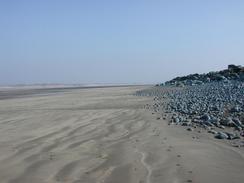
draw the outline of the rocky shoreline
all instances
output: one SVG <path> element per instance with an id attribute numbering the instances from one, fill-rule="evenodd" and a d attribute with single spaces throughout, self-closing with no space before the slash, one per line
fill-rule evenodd
<path id="1" fill-rule="evenodd" d="M 198 75 L 200 74 L 189 75 L 184 77 L 178 77 L 172 80 L 147 90 L 139 91 L 135 94 L 146 96 L 154 96 L 154 102 L 153 106 L 145 106 L 148 108 L 153 110 L 153 112 L 162 112 L 162 118 L 169 120 L 169 125 L 175 124 L 176 125 L 186 126 L 188 131 L 199 130 L 199 134 L 203 128 L 210 134 L 213 134 L 216 139 L 227 139 L 233 141 L 239 148 L 240 146 L 244 147 L 244 68 L 240 66 L 229 65 L 227 70 L 211 73 Z"/>
<path id="2" fill-rule="evenodd" d="M 192 74 L 185 76 L 181 77 L 177 77 L 171 80 L 164 83 L 159 84 L 156 86 L 165 86 L 163 85 L 170 86 L 180 86 L 180 87 L 184 86 L 188 86 L 201 85 L 207 83 L 222 81 L 229 82 L 227 81 L 233 80 L 244 81 L 244 67 L 240 66 L 238 66 L 231 64 L 233 65 L 228 65 L 228 67 L 227 69 L 215 72 L 210 72 L 206 74 Z"/>

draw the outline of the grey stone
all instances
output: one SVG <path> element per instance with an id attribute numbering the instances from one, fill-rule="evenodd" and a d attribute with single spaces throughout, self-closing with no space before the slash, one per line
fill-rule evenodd
<path id="1" fill-rule="evenodd" d="M 191 123 L 189 122 L 184 122 L 183 121 L 182 126 L 191 126 Z"/>
<path id="2" fill-rule="evenodd" d="M 222 132 L 218 132 L 216 136 L 215 137 L 215 138 L 220 139 L 228 139 L 228 135 L 226 133 Z"/>
<path id="3" fill-rule="evenodd" d="M 215 134 L 219 133 L 218 132 L 214 130 L 209 130 L 208 133 Z"/>
<path id="4" fill-rule="evenodd" d="M 223 119 L 221 120 L 220 123 L 225 126 L 232 126 L 233 128 L 234 124 L 234 123 L 231 117 L 227 117 L 229 118 Z"/>
<path id="5" fill-rule="evenodd" d="M 174 122 L 177 123 L 181 122 L 180 121 L 180 120 L 177 116 L 175 119 L 174 117 Z"/>
<path id="6" fill-rule="evenodd" d="M 241 110 L 242 109 L 238 106 L 236 106 L 232 108 L 231 111 L 232 112 L 240 112 Z"/>
<path id="7" fill-rule="evenodd" d="M 233 118 L 233 122 L 238 126 L 242 127 L 242 125 L 241 121 L 237 118 Z"/>
<path id="8" fill-rule="evenodd" d="M 205 114 L 200 118 L 205 121 L 208 121 L 212 118 L 207 114 Z"/>
<path id="9" fill-rule="evenodd" d="M 187 128 L 187 131 L 193 131 L 193 129 L 191 128 Z"/>
<path id="10" fill-rule="evenodd" d="M 229 132 L 225 132 L 228 136 L 229 141 L 230 140 L 239 138 L 238 137 L 236 134 Z"/>

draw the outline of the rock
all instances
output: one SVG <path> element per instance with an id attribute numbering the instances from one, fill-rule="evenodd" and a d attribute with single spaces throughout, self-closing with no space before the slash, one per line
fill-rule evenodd
<path id="1" fill-rule="evenodd" d="M 206 77 L 205 82 L 210 82 L 212 80 L 208 77 Z"/>
<path id="2" fill-rule="evenodd" d="M 239 106 L 236 106 L 232 108 L 231 111 L 232 112 L 240 112 L 241 110 Z"/>
<path id="3" fill-rule="evenodd" d="M 241 71 L 242 69 L 242 67 L 241 66 L 237 66 L 233 64 L 229 64 L 231 65 L 228 65 L 228 69 L 229 71 L 237 73 Z"/>
<path id="4" fill-rule="evenodd" d="M 207 121 L 203 123 L 207 125 L 209 126 L 212 127 L 214 126 L 211 122 Z"/>
<path id="5" fill-rule="evenodd" d="M 230 140 L 234 139 L 238 139 L 238 136 L 235 134 L 230 132 L 226 132 L 224 133 L 228 135 L 228 139 Z"/>
<path id="6" fill-rule="evenodd" d="M 193 131 L 193 129 L 191 128 L 187 128 L 187 131 Z"/>
<path id="7" fill-rule="evenodd" d="M 205 114 L 200 118 L 205 121 L 208 121 L 212 118 L 207 114 Z"/>
<path id="8" fill-rule="evenodd" d="M 241 139 L 240 136 L 236 135 L 233 139 L 233 140 L 237 139 Z"/>
<path id="9" fill-rule="evenodd" d="M 229 118 L 223 119 L 221 120 L 220 123 L 225 126 L 227 126 L 234 127 L 235 125 L 231 117 L 227 117 Z"/>
<path id="10" fill-rule="evenodd" d="M 244 132 L 243 130 L 240 134 L 240 136 L 244 137 Z"/>
<path id="11" fill-rule="evenodd" d="M 242 129 L 242 127 L 238 126 L 237 126 L 234 128 L 238 131 L 241 131 Z"/>
<path id="12" fill-rule="evenodd" d="M 239 75 L 240 81 L 244 81 L 244 72 Z"/>
<path id="13" fill-rule="evenodd" d="M 206 130 L 210 130 L 212 129 L 208 126 L 204 124 L 202 124 L 203 128 L 205 128 Z"/>
<path id="14" fill-rule="evenodd" d="M 182 126 L 191 126 L 191 123 L 189 122 L 184 122 L 183 121 Z"/>
<path id="15" fill-rule="evenodd" d="M 214 130 L 209 130 L 208 133 L 215 134 L 219 133 L 218 132 Z"/>
<path id="16" fill-rule="evenodd" d="M 223 132 L 218 132 L 216 136 L 215 137 L 215 138 L 220 139 L 228 139 L 228 135 Z"/>
<path id="17" fill-rule="evenodd" d="M 233 118 L 233 122 L 238 126 L 242 127 L 243 126 L 241 122 L 238 118 Z"/>
<path id="18" fill-rule="evenodd" d="M 217 126 L 222 129 L 224 129 L 226 128 L 222 125 Z"/>
<path id="19" fill-rule="evenodd" d="M 175 119 L 174 117 L 174 122 L 177 123 L 181 122 L 180 121 L 180 120 L 177 116 Z"/>
<path id="20" fill-rule="evenodd" d="M 180 82 L 177 82 L 176 85 L 178 87 L 184 87 L 185 86 L 184 83 Z"/>

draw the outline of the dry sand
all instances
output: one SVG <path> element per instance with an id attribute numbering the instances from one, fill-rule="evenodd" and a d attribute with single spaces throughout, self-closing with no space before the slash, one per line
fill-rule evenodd
<path id="1" fill-rule="evenodd" d="M 22 95 L 6 97 L 6 92 L 0 103 L 0 183 L 56 183 L 60 182 L 71 183 L 170 183 L 191 182 L 204 183 L 208 182 L 235 183 L 244 182 L 244 149 L 232 147 L 224 141 L 214 139 L 202 133 L 189 132 L 180 127 L 168 126 L 166 121 L 156 120 L 157 116 L 143 108 L 145 104 L 150 103 L 151 98 L 132 96 L 134 92 L 145 87 L 134 86 L 136 87 L 113 87 L 107 88 L 73 89 L 55 93 L 35 94 Z"/>

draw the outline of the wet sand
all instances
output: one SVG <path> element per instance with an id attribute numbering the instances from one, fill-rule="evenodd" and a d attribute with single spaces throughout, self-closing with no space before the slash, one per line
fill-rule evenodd
<path id="1" fill-rule="evenodd" d="M 206 183 L 204 182 L 238 183 L 244 181 L 244 153 L 243 149 L 230 146 L 227 142 L 214 139 L 203 133 L 189 132 L 179 127 L 169 126 L 167 122 L 161 119 L 157 121 L 158 115 L 144 109 L 144 104 L 151 104 L 152 98 L 133 96 L 135 91 L 146 88 L 146 86 L 114 87 L 59 90 L 52 92 L 46 91 L 44 96 L 34 92 L 27 95 L 13 94 L 10 98 L 7 92 L 0 102 L 0 183 L 80 183 L 167 183 L 189 182 Z M 22 97 L 14 97 L 17 95 Z"/>

